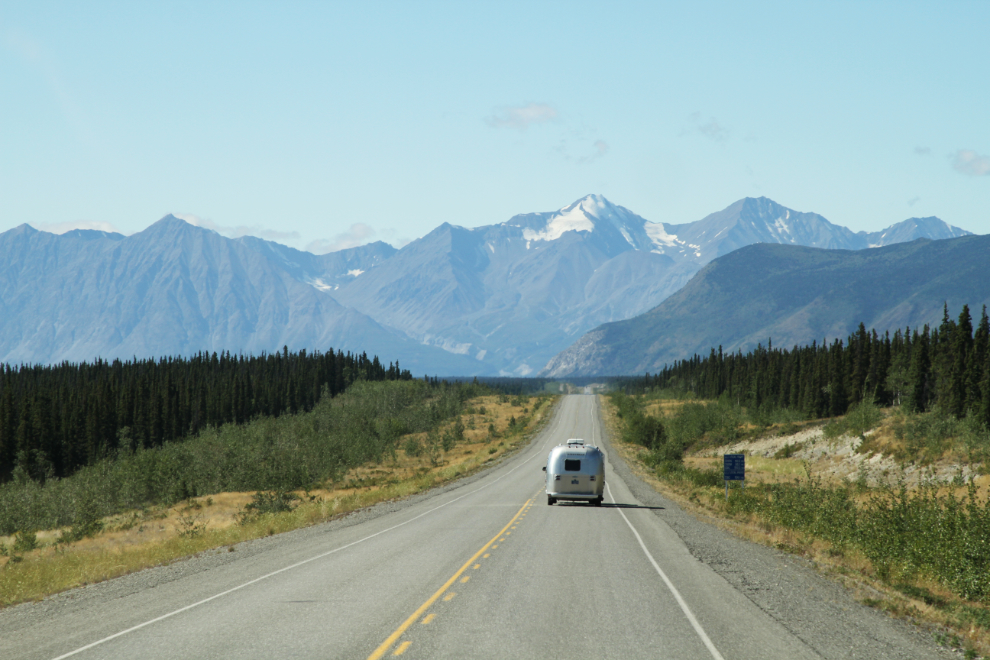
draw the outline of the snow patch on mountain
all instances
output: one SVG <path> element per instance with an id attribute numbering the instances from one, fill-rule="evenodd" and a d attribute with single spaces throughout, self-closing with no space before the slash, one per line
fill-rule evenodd
<path id="1" fill-rule="evenodd" d="M 773 227 L 778 235 L 778 239 L 782 235 L 786 235 L 789 242 L 793 243 L 795 239 L 791 235 L 791 230 L 786 221 L 789 217 L 790 213 L 788 210 L 786 217 L 779 217 L 774 222 Z"/>
<path id="2" fill-rule="evenodd" d="M 529 241 L 552 241 L 559 238 L 568 231 L 586 231 L 590 232 L 594 230 L 594 224 L 588 213 L 598 205 L 588 199 L 596 196 L 589 196 L 577 202 L 556 212 L 550 219 L 543 231 L 537 231 L 527 228 L 523 230 L 523 238 Z M 585 210 L 585 203 L 589 208 Z"/>
<path id="3" fill-rule="evenodd" d="M 304 282 L 319 290 L 327 292 L 332 291 L 338 288 L 337 286 L 327 283 L 323 279 L 319 278 L 315 278 Z"/>
<path id="4" fill-rule="evenodd" d="M 473 343 L 459 342 L 450 338 L 431 334 L 427 334 L 422 340 L 421 344 L 442 349 L 450 353 L 461 355 L 469 355 L 473 347 Z M 475 357 L 479 360 L 483 359 L 484 351 L 481 351 L 481 357 Z"/>
<path id="5" fill-rule="evenodd" d="M 677 236 L 668 233 L 662 224 L 658 223 L 646 222 L 644 225 L 644 230 L 655 247 L 654 252 L 663 253 L 662 246 L 673 247 L 678 247 L 684 245 L 683 241 L 678 240 Z"/>

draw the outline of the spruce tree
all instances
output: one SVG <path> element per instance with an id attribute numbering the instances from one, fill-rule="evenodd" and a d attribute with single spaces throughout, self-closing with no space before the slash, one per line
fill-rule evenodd
<path id="1" fill-rule="evenodd" d="M 983 409 L 983 400 L 986 388 L 983 382 L 983 373 L 990 348 L 990 320 L 987 315 L 986 305 L 982 310 L 980 321 L 974 334 L 972 353 L 967 365 L 966 374 L 966 400 L 965 409 L 974 411 L 979 415 Z"/>
<path id="2" fill-rule="evenodd" d="M 990 350 L 987 350 L 983 368 L 983 376 L 981 381 L 982 399 L 982 404 L 980 407 L 982 411 L 981 417 L 985 425 L 990 429 Z"/>
<path id="3" fill-rule="evenodd" d="M 922 412 L 926 410 L 929 404 L 931 371 L 931 361 L 929 353 L 929 342 L 930 338 L 929 327 L 925 325 L 922 333 L 918 335 L 916 330 L 916 335 L 913 341 L 911 361 L 908 377 L 909 389 L 906 403 L 909 410 L 916 412 Z"/>
<path id="4" fill-rule="evenodd" d="M 946 377 L 947 383 L 944 390 L 947 396 L 942 405 L 949 413 L 958 418 L 964 416 L 967 396 L 966 387 L 967 367 L 973 343 L 972 330 L 972 323 L 968 305 L 964 305 L 957 322 L 952 330 L 951 340 L 945 348 L 947 371 Z"/>

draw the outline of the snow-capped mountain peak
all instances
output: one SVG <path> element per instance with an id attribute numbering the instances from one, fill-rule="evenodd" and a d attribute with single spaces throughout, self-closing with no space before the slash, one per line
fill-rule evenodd
<path id="1" fill-rule="evenodd" d="M 677 245 L 676 237 L 669 234 L 662 225 L 651 223 L 636 214 L 621 206 L 614 204 L 601 195 L 590 194 L 555 212 L 549 217 L 542 229 L 534 228 L 523 229 L 523 237 L 528 241 L 552 241 L 558 239 L 568 231 L 605 233 L 614 236 L 614 240 L 625 243 L 633 249 L 651 251 Z"/>
<path id="2" fill-rule="evenodd" d="M 552 214 L 544 228 L 539 231 L 527 228 L 523 232 L 523 237 L 529 241 L 552 241 L 558 239 L 565 233 L 569 231 L 576 231 L 593 232 L 596 224 L 592 218 L 598 219 L 598 213 L 610 205 L 605 198 L 598 195 L 589 195 Z"/>

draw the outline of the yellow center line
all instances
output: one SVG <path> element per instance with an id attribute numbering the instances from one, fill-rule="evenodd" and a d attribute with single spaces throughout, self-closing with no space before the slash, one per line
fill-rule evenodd
<path id="1" fill-rule="evenodd" d="M 467 575 L 463 577 L 462 577 L 460 581 L 460 582 L 465 583 L 469 581 L 471 576 Z"/>
<path id="2" fill-rule="evenodd" d="M 481 548 L 438 590 L 409 617 L 369 656 L 367 660 L 379 660 L 408 628 L 435 602 L 441 597 L 444 593 L 461 575 L 470 566 L 516 521 L 527 506 L 531 504 L 532 500 L 528 500 L 504 527 L 489 541 Z M 407 641 L 398 647 L 393 655 L 404 652 L 410 643 Z M 464 576 L 461 582 L 466 582 L 470 576 Z"/>
<path id="3" fill-rule="evenodd" d="M 434 619 L 435 615 L 435 613 L 429 613 L 421 622 L 421 624 L 424 625 L 428 624 Z"/>
<path id="4" fill-rule="evenodd" d="M 491 549 L 497 549 L 498 547 L 498 545 L 493 545 Z"/>
<path id="5" fill-rule="evenodd" d="M 474 570 L 476 570 L 480 568 L 480 564 L 476 564 L 471 568 Z"/>
<path id="6" fill-rule="evenodd" d="M 487 553 L 482 556 L 486 559 L 490 557 L 490 553 Z"/>
<path id="7" fill-rule="evenodd" d="M 456 592 L 450 592 L 444 597 L 443 601 L 449 601 L 455 597 L 457 595 Z"/>

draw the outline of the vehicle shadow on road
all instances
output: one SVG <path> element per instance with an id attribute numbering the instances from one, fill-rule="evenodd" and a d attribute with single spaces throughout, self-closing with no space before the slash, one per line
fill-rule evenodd
<path id="1" fill-rule="evenodd" d="M 658 506 L 649 506 L 636 504 L 620 503 L 611 503 L 603 502 L 601 506 L 603 508 L 630 509 L 664 510 L 666 507 Z"/>

